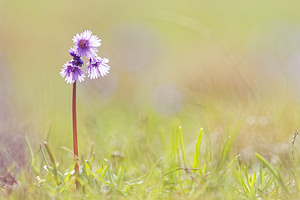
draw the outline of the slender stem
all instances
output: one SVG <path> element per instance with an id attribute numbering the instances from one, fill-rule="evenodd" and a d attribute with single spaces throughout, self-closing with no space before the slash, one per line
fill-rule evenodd
<path id="1" fill-rule="evenodd" d="M 74 155 L 75 165 L 76 183 L 76 189 L 80 188 L 79 187 L 79 184 L 78 180 L 79 174 L 78 157 L 78 150 L 77 133 L 77 125 L 76 108 L 76 80 L 73 84 L 73 93 L 72 104 L 72 108 L 73 126 L 73 143 Z"/>

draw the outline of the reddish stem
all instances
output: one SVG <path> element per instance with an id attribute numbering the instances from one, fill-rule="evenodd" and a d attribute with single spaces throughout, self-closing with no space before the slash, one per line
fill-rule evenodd
<path id="1" fill-rule="evenodd" d="M 79 183 L 78 180 L 79 174 L 78 157 L 78 150 L 77 133 L 77 125 L 76 108 L 76 80 L 73 84 L 73 93 L 72 104 L 72 108 L 73 126 L 73 144 L 74 154 L 75 166 L 76 184 L 76 189 L 80 188 L 79 187 Z"/>

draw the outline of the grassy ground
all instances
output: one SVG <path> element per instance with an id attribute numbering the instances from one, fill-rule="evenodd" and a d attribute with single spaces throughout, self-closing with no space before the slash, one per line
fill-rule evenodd
<path id="1" fill-rule="evenodd" d="M 2 184 L 1 195 L 8 199 L 67 199 L 71 198 L 90 199 L 203 199 L 299 199 L 299 151 L 297 137 L 285 124 L 294 123 L 290 121 L 291 113 L 287 110 L 278 109 L 279 105 L 266 117 L 251 115 L 250 119 L 241 109 L 245 106 L 230 106 L 217 115 L 209 106 L 203 112 L 195 114 L 192 111 L 179 115 L 177 120 L 160 117 L 150 111 L 135 116 L 135 111 L 129 111 L 118 116 L 115 123 L 124 117 L 115 127 L 102 127 L 100 135 L 93 135 L 92 130 L 96 131 L 94 127 L 90 130 L 79 132 L 80 156 L 80 187 L 76 192 L 72 151 L 66 147 L 57 145 L 57 139 L 52 138 L 54 134 L 50 129 L 47 142 L 40 145 L 30 143 L 31 138 L 27 137 L 28 146 L 25 150 L 30 162 L 24 166 L 20 173 L 10 169 L 3 173 L 1 179 Z M 197 116 L 202 119 L 202 126 L 207 128 L 201 129 L 195 120 Z M 93 142 L 87 142 L 86 136 L 93 138 Z M 216 110 L 220 105 L 211 103 Z M 109 122 L 100 122 L 93 125 L 106 124 Z M 285 103 L 285 109 L 292 105 Z M 102 120 L 100 113 L 96 120 Z M 262 108 L 273 108 L 266 105 Z M 133 116 L 126 120 L 125 116 Z M 107 118 L 113 117 L 108 114 Z"/>
<path id="2" fill-rule="evenodd" d="M 299 128 L 300 115 L 299 78 L 299 2 L 260 1 L 242 2 L 235 0 L 221 2 L 207 1 L 155 1 L 148 2 L 133 0 L 121 2 L 96 0 L 78 1 L 71 0 L 61 1 L 16 1 L 0 0 L 0 184 L 0 199 L 299 199 L 300 178 L 300 141 L 295 131 Z M 72 147 L 71 100 L 71 87 L 58 75 L 63 63 L 70 59 L 67 52 L 72 43 L 73 35 L 89 28 L 103 40 L 99 52 L 100 56 L 110 58 L 111 71 L 108 77 L 78 84 L 77 101 L 80 174 L 80 188 L 76 191 Z"/>

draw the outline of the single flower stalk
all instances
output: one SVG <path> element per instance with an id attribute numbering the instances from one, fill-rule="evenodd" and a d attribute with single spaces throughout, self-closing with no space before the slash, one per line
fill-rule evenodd
<path id="1" fill-rule="evenodd" d="M 76 82 L 83 82 L 85 79 L 85 75 L 82 69 L 84 64 L 82 58 L 86 57 L 89 61 L 87 65 L 86 73 L 90 79 L 96 79 L 99 77 L 104 76 L 108 74 L 111 67 L 108 65 L 109 59 L 105 58 L 100 58 L 97 54 L 98 50 L 97 48 L 101 46 L 100 40 L 96 35 L 92 35 L 92 31 L 87 30 L 78 35 L 78 33 L 72 38 L 75 46 L 70 48 L 69 54 L 74 58 L 63 65 L 63 69 L 61 69 L 60 75 L 64 78 L 66 82 L 73 85 L 72 108 L 73 132 L 73 145 L 75 165 L 76 183 L 76 188 L 79 189 L 79 182 L 78 180 L 79 176 L 78 153 L 77 128 L 76 103 Z"/>

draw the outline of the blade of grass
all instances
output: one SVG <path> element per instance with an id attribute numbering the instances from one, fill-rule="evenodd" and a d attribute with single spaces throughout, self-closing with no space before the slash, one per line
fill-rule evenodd
<path id="1" fill-rule="evenodd" d="M 36 175 L 40 174 L 39 173 L 39 167 L 36 167 L 35 162 L 35 158 L 32 148 L 28 139 L 26 135 L 25 136 L 26 143 L 30 154 L 31 161 L 30 163 L 31 167 Z"/>
<path id="2" fill-rule="evenodd" d="M 223 177 L 224 178 L 226 173 L 228 173 L 229 169 L 230 168 L 231 168 L 234 162 L 238 160 L 236 159 L 238 159 L 240 155 L 235 156 L 229 163 L 228 163 L 226 167 L 220 170 L 217 170 L 217 174 L 218 173 L 216 177 L 216 180 L 220 181 Z"/>
<path id="3" fill-rule="evenodd" d="M 106 169 L 104 177 L 106 174 L 108 178 L 111 185 L 111 186 L 115 186 L 115 182 L 113 178 L 113 175 L 111 170 L 111 166 L 108 160 L 106 159 L 103 160 L 105 161 L 107 165 L 107 169 Z"/>
<path id="4" fill-rule="evenodd" d="M 277 170 L 273 168 L 275 167 L 270 166 L 272 165 L 266 161 L 260 154 L 256 153 L 255 152 L 255 156 L 266 166 L 277 180 L 282 187 L 285 192 L 288 193 L 288 190 L 282 179 L 281 175 L 280 175 L 279 171 L 275 171 Z"/>
<path id="5" fill-rule="evenodd" d="M 52 151 L 46 141 L 44 141 L 44 145 L 46 149 L 49 156 L 50 160 L 52 164 L 54 176 L 55 180 L 57 184 L 58 185 L 59 185 L 59 181 L 57 172 L 56 163 L 53 152 Z"/>
<path id="6" fill-rule="evenodd" d="M 89 162 L 93 162 L 95 158 L 95 154 L 93 150 L 94 150 L 94 145 L 92 144 L 90 153 L 89 158 L 88 162 L 89 160 Z"/>
<path id="7" fill-rule="evenodd" d="M 120 185 L 122 182 L 124 178 L 125 167 L 124 162 L 120 167 L 118 171 L 117 180 L 117 184 L 116 182 L 118 189 L 120 189 Z"/>
<path id="8" fill-rule="evenodd" d="M 187 161 L 186 152 L 185 150 L 183 136 L 181 126 L 178 127 L 178 132 L 179 136 L 180 144 L 182 155 L 183 160 L 184 164 L 184 166 L 186 169 L 188 165 Z"/>
<path id="9" fill-rule="evenodd" d="M 200 132 L 197 139 L 195 150 L 193 163 L 192 168 L 196 168 L 198 167 L 200 168 L 199 154 L 201 142 L 203 133 L 203 129 L 201 127 Z"/>
<path id="10" fill-rule="evenodd" d="M 48 171 L 50 174 L 51 179 L 54 181 L 53 177 L 51 173 L 51 169 L 50 168 L 46 157 L 41 144 L 40 145 L 40 150 L 43 158 Z"/>
<path id="11" fill-rule="evenodd" d="M 298 193 L 300 190 L 300 184 L 299 175 L 298 177 L 296 173 L 298 173 L 293 169 L 292 168 L 292 173 L 295 179 L 295 182 L 297 187 Z"/>
<path id="12" fill-rule="evenodd" d="M 259 172 L 260 170 L 259 175 L 259 183 L 262 183 L 264 178 L 263 167 L 262 163 L 260 163 L 260 165 Z"/>
<path id="13" fill-rule="evenodd" d="M 251 180 L 251 184 L 250 185 L 253 190 L 255 189 L 256 176 L 256 172 L 254 172 L 252 177 L 251 178 L 250 182 Z"/>
<path id="14" fill-rule="evenodd" d="M 235 177 L 236 179 L 245 191 L 248 191 L 248 187 L 247 186 L 244 182 L 241 172 L 242 171 L 237 171 L 236 169 L 232 169 Z"/>
<path id="15" fill-rule="evenodd" d="M 178 138 L 177 133 L 174 127 L 172 129 L 171 141 L 170 150 L 169 164 L 170 162 L 170 168 L 176 167 L 176 161 L 175 161 L 178 156 L 177 157 L 178 151 Z"/>
<path id="16" fill-rule="evenodd" d="M 229 137 L 226 142 L 222 150 L 220 159 L 219 160 L 217 167 L 217 170 L 220 170 L 227 159 L 228 157 L 231 145 L 231 138 Z"/>
<path id="17" fill-rule="evenodd" d="M 245 184 L 241 168 L 238 162 L 237 161 L 238 170 L 237 170 L 233 168 L 232 169 L 234 175 L 237 180 L 244 189 L 245 191 L 249 191 L 249 189 L 247 185 Z"/>

